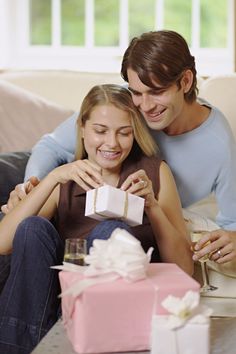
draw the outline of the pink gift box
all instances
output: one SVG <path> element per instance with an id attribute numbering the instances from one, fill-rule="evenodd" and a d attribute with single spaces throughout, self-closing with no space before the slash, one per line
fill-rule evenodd
<path id="1" fill-rule="evenodd" d="M 190 323 L 186 322 L 182 327 L 175 329 L 170 329 L 168 326 L 168 316 L 153 316 L 152 327 L 152 349 L 151 354 L 194 354 L 209 354 L 210 348 L 210 319 L 208 319 L 207 323 Z"/>
<path id="2" fill-rule="evenodd" d="M 62 313 L 68 336 L 73 345 L 75 351 L 79 353 L 107 353 L 127 351 L 140 351 L 150 349 L 150 338 L 152 317 L 153 313 L 160 314 L 167 314 L 167 311 L 162 307 L 161 302 L 169 295 L 180 297 L 184 296 L 187 290 L 199 291 L 200 285 L 175 264 L 160 263 L 149 265 L 146 279 L 132 283 L 120 278 L 114 281 L 95 285 L 88 288 L 79 296 L 74 301 L 71 295 L 67 295 L 62 298 Z M 59 274 L 62 291 L 64 291 L 78 280 L 83 279 L 83 276 L 77 273 L 62 271 Z"/>

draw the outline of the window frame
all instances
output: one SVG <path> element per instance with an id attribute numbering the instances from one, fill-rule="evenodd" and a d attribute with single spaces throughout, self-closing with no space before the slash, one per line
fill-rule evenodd
<path id="1" fill-rule="evenodd" d="M 93 42 L 93 18 L 92 14 L 93 6 L 93 0 L 86 0 L 86 35 L 84 47 L 60 46 L 60 0 L 52 0 L 52 46 L 29 46 L 29 0 L 0 0 L 0 5 L 4 3 L 4 10 L 0 19 L 0 33 L 4 33 L 6 37 L 0 36 L 0 44 L 1 52 L 5 53 L 0 62 L 1 67 L 29 69 L 66 69 L 83 71 L 104 72 L 119 72 L 123 53 L 128 45 L 128 0 L 120 0 L 120 12 L 125 16 L 120 16 L 120 42 L 118 47 L 94 47 Z M 207 76 L 219 74 L 227 74 L 235 71 L 235 6 L 236 0 L 228 0 L 229 19 L 228 24 L 228 47 L 219 49 L 199 48 L 200 19 L 200 0 L 192 0 L 193 5 L 192 18 L 192 43 L 191 52 L 195 56 L 198 74 L 202 76 Z M 163 27 L 163 12 L 164 0 L 157 0 L 157 9 L 156 28 L 157 30 Z"/>

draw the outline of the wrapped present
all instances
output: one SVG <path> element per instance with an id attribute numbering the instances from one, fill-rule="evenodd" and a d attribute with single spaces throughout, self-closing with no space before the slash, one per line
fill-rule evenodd
<path id="1" fill-rule="evenodd" d="M 190 291 L 188 291 L 182 299 L 171 296 L 169 296 L 162 302 L 162 306 L 167 309 L 170 315 L 154 315 L 152 321 L 151 350 L 151 354 L 200 354 L 209 354 L 210 346 L 210 315 L 212 314 L 212 310 L 204 306 L 199 305 L 199 293 Z"/>
<path id="2" fill-rule="evenodd" d="M 102 220 L 110 218 L 118 218 L 123 220 L 131 226 L 134 226 L 142 224 L 143 215 L 144 209 L 144 199 L 135 195 L 131 194 L 109 185 L 106 185 L 99 188 L 91 190 L 86 193 L 86 198 L 85 215 L 98 220 Z"/>
<path id="3" fill-rule="evenodd" d="M 167 310 L 161 305 L 162 300 L 169 294 L 183 296 L 188 289 L 199 291 L 199 284 L 174 264 L 149 264 L 152 250 L 145 253 L 139 241 L 124 230 L 116 229 L 109 240 L 95 240 L 88 256 L 84 260 L 89 264 L 86 268 L 70 264 L 59 267 L 56 269 L 65 269 L 59 275 L 62 291 L 62 309 L 63 319 L 69 338 L 73 345 L 75 351 L 79 353 L 107 353 L 127 351 L 138 351 L 150 349 L 151 322 L 153 311 L 158 314 L 166 314 Z"/>

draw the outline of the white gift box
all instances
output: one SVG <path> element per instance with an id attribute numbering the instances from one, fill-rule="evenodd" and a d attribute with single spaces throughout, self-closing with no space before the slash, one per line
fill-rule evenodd
<path id="1" fill-rule="evenodd" d="M 109 185 L 105 185 L 96 189 L 91 190 L 86 193 L 85 216 L 88 216 L 97 220 L 103 220 L 111 218 L 116 218 L 121 219 L 131 226 L 134 226 L 142 224 L 144 208 L 144 199 L 135 195 L 131 194 Z"/>
<path id="2" fill-rule="evenodd" d="M 168 320 L 169 316 L 161 315 L 154 315 L 152 321 L 151 349 L 151 354 L 209 354 L 210 348 L 209 331 L 210 333 L 210 319 L 207 320 L 206 323 L 193 323 L 187 322 L 182 326 L 174 329 L 169 327 Z"/>

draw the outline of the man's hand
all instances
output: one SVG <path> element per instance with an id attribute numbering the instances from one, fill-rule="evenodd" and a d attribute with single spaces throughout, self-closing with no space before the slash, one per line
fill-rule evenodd
<path id="1" fill-rule="evenodd" d="M 219 264 L 223 264 L 236 258 L 236 231 L 229 231 L 220 229 L 205 234 L 201 239 L 195 246 L 195 250 L 197 251 L 193 256 L 193 260 L 197 261 L 206 254 L 210 254 L 209 259 L 214 261 Z M 210 241 L 210 243 L 207 242 Z"/>
<path id="2" fill-rule="evenodd" d="M 33 188 L 39 184 L 40 180 L 36 177 L 32 176 L 27 182 L 16 185 L 15 189 L 12 191 L 11 192 L 8 200 L 6 204 L 1 207 L 1 211 L 5 214 L 9 213 L 9 211 L 15 207 Z"/>

